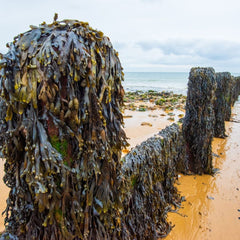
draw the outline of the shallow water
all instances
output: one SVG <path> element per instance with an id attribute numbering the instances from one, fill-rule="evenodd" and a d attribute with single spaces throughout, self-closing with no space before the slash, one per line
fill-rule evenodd
<path id="1" fill-rule="evenodd" d="M 125 91 L 134 91 L 139 90 L 146 91 L 150 90 L 161 91 L 173 91 L 174 93 L 186 95 L 187 91 L 187 87 L 188 77 L 189 73 L 185 72 L 125 72 L 125 75 L 123 85 Z"/>

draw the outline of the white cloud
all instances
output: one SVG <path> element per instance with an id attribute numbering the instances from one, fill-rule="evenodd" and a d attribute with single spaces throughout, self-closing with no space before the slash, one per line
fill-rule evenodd
<path id="1" fill-rule="evenodd" d="M 240 8 L 240 2 L 235 0 L 180 0 L 83 0 L 70 0 L 66 1 L 62 0 L 45 0 L 37 1 L 23 0 L 21 1 L 7 1 L 1 4 L 0 14 L 1 18 L 0 27 L 0 52 L 5 52 L 5 44 L 13 39 L 13 37 L 22 32 L 27 31 L 30 24 L 37 25 L 43 21 L 51 22 L 56 11 L 59 15 L 59 19 L 71 18 L 89 22 L 92 27 L 103 31 L 111 40 L 114 46 L 119 52 L 122 64 L 126 70 L 139 69 L 162 71 L 169 69 L 184 70 L 188 67 L 197 64 L 202 64 L 216 67 L 220 69 L 228 67 L 230 72 L 232 68 L 240 72 L 239 48 L 240 36 L 239 28 L 240 16 L 238 11 Z"/>

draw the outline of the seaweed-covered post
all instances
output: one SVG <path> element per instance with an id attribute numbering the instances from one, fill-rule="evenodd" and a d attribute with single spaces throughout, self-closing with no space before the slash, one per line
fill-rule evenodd
<path id="1" fill-rule="evenodd" d="M 212 174 L 212 149 L 211 145 L 213 137 L 214 131 L 214 111 L 213 104 L 215 96 L 216 84 L 216 77 L 215 72 L 213 68 L 192 68 L 190 72 L 189 80 L 188 85 L 188 91 L 186 105 L 186 113 L 183 124 L 183 133 L 186 143 L 186 154 L 189 171 L 191 172 L 200 174 L 205 173 Z"/>
<path id="2" fill-rule="evenodd" d="M 231 106 L 234 106 L 235 103 L 238 99 L 238 97 L 240 93 L 240 77 L 232 77 L 233 79 L 232 95 L 231 102 Z"/>
<path id="3" fill-rule="evenodd" d="M 229 106 L 227 100 L 227 95 L 229 95 L 230 85 L 231 74 L 228 72 L 224 72 L 220 73 L 216 73 L 217 88 L 215 93 L 216 97 L 215 101 L 214 102 L 215 120 L 214 133 L 214 137 L 224 138 L 226 137 L 225 130 L 225 120 L 226 112 L 230 113 L 229 112 Z M 231 111 L 231 106 L 230 109 Z"/>
<path id="4" fill-rule="evenodd" d="M 123 79 L 122 68 L 117 54 L 109 40 L 102 32 L 93 29 L 86 23 L 75 20 L 55 21 L 51 24 L 42 23 L 39 27 L 32 26 L 28 32 L 18 35 L 10 45 L 8 53 L 2 56 L 0 64 L 0 83 L 1 105 L 0 112 L 1 120 L 0 145 L 6 161 L 4 181 L 10 189 L 9 197 L 7 203 L 5 224 L 6 232 L 2 238 L 33 239 L 113 239 L 118 236 L 121 222 L 119 218 L 121 209 L 121 197 L 119 173 L 121 166 L 120 162 L 121 150 L 126 144 L 126 138 L 122 126 L 123 120 L 120 108 L 123 101 L 123 89 L 121 83 Z"/>
<path id="5" fill-rule="evenodd" d="M 232 77 L 230 73 L 228 73 L 225 77 L 228 82 L 228 86 L 227 91 L 225 97 L 225 101 L 226 103 L 225 108 L 226 106 L 225 117 L 225 121 L 230 121 L 231 115 L 232 100 L 232 96 L 233 92 L 232 93 L 233 86 L 233 82 L 234 78 Z"/>
<path id="6" fill-rule="evenodd" d="M 129 235 L 125 239 L 147 239 L 156 240 L 167 235 L 172 227 L 167 221 L 167 213 L 171 210 L 171 206 L 178 207 L 181 201 L 181 199 L 174 184 L 176 177 L 176 162 L 183 162 L 179 154 L 179 150 L 182 149 L 182 133 L 178 125 L 172 124 L 154 136 L 148 139 L 137 146 L 123 158 L 123 167 L 124 178 L 131 183 L 126 190 L 129 194 L 124 201 L 124 216 Z"/>
<path id="7" fill-rule="evenodd" d="M 238 98 L 240 91 L 240 77 L 233 77 L 234 81 L 234 85 L 232 97 L 232 107 L 234 104 L 238 99 Z"/>

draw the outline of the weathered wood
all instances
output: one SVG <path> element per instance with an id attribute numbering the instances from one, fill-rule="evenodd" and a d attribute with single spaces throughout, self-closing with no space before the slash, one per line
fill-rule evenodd
<path id="1" fill-rule="evenodd" d="M 1 121 L 0 134 L 0 143 L 6 161 L 4 181 L 10 189 L 7 205 L 5 222 L 6 230 L 4 237 L 7 239 L 14 235 L 20 239 L 68 240 L 75 239 L 117 239 L 121 233 L 121 220 L 117 221 L 121 213 L 123 194 L 120 188 L 121 150 L 127 146 L 126 137 L 122 127 L 123 119 L 120 107 L 123 102 L 123 88 L 121 84 L 123 79 L 122 68 L 118 57 L 118 53 L 114 50 L 108 37 L 104 36 L 102 32 L 92 29 L 87 23 L 71 20 L 55 21 L 51 24 L 44 23 L 16 37 L 14 42 L 10 44 L 8 53 L 2 56 L 0 64 L 0 88 L 2 108 L 0 110 Z"/>
<path id="2" fill-rule="evenodd" d="M 187 98 L 186 105 L 186 112 L 185 117 L 183 123 L 183 135 L 185 139 L 186 143 L 186 154 L 189 171 L 191 172 L 200 174 L 205 173 L 212 173 L 212 150 L 211 145 L 214 133 L 214 123 L 215 121 L 213 104 L 214 102 L 216 86 L 216 77 L 215 72 L 213 68 L 192 68 L 189 77 Z"/>
<path id="3" fill-rule="evenodd" d="M 240 94 L 240 77 L 232 77 L 233 79 L 233 84 L 234 82 L 232 89 L 232 96 L 231 101 L 232 99 L 231 103 L 231 106 L 234 106 L 235 102 L 237 101 Z"/>
<path id="4" fill-rule="evenodd" d="M 176 166 L 178 163 L 183 161 L 180 149 L 183 147 L 182 136 L 182 132 L 178 125 L 174 124 L 171 125 L 154 136 L 148 139 L 137 146 L 123 158 L 123 164 L 122 168 L 124 178 L 131 182 L 131 187 L 128 196 L 124 201 L 125 221 L 127 227 L 130 234 L 130 239 L 157 239 L 166 235 L 171 230 L 171 225 L 166 221 L 167 213 L 171 208 L 171 206 L 178 207 L 181 199 L 174 184 L 176 177 Z"/>
<path id="5" fill-rule="evenodd" d="M 215 120 L 214 131 L 214 137 L 224 138 L 226 137 L 225 130 L 225 116 L 229 114 L 231 114 L 231 106 L 229 105 L 229 101 L 228 99 L 231 88 L 230 82 L 231 76 L 232 75 L 228 72 L 224 72 L 222 73 L 216 73 L 217 89 L 216 87 L 215 95 L 216 97 L 214 103 Z"/>
<path id="6" fill-rule="evenodd" d="M 228 86 L 226 93 L 225 94 L 226 107 L 225 112 L 225 121 L 230 121 L 231 115 L 232 100 L 232 96 L 233 92 L 232 93 L 233 85 L 233 78 L 229 72 L 228 75 L 224 76 L 227 78 L 228 84 L 229 88 Z"/>

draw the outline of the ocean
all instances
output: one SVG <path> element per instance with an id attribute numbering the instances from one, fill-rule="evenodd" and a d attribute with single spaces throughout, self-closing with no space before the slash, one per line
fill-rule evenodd
<path id="1" fill-rule="evenodd" d="M 167 92 L 173 91 L 174 93 L 186 95 L 187 93 L 187 86 L 189 73 L 185 72 L 125 72 L 124 80 L 122 84 L 126 92 L 127 91 L 133 91 L 140 90 L 145 91 L 149 90 L 162 91 L 169 91 Z"/>
<path id="2" fill-rule="evenodd" d="M 166 91 L 170 92 L 171 91 L 177 94 L 182 94 L 186 96 L 187 94 L 187 86 L 189 74 L 188 72 L 125 72 L 124 80 L 122 84 L 126 92 L 127 91 L 133 91 L 140 90 L 145 91 L 149 90 L 162 91 Z M 240 73 L 232 73 L 233 76 L 240 76 Z"/>

